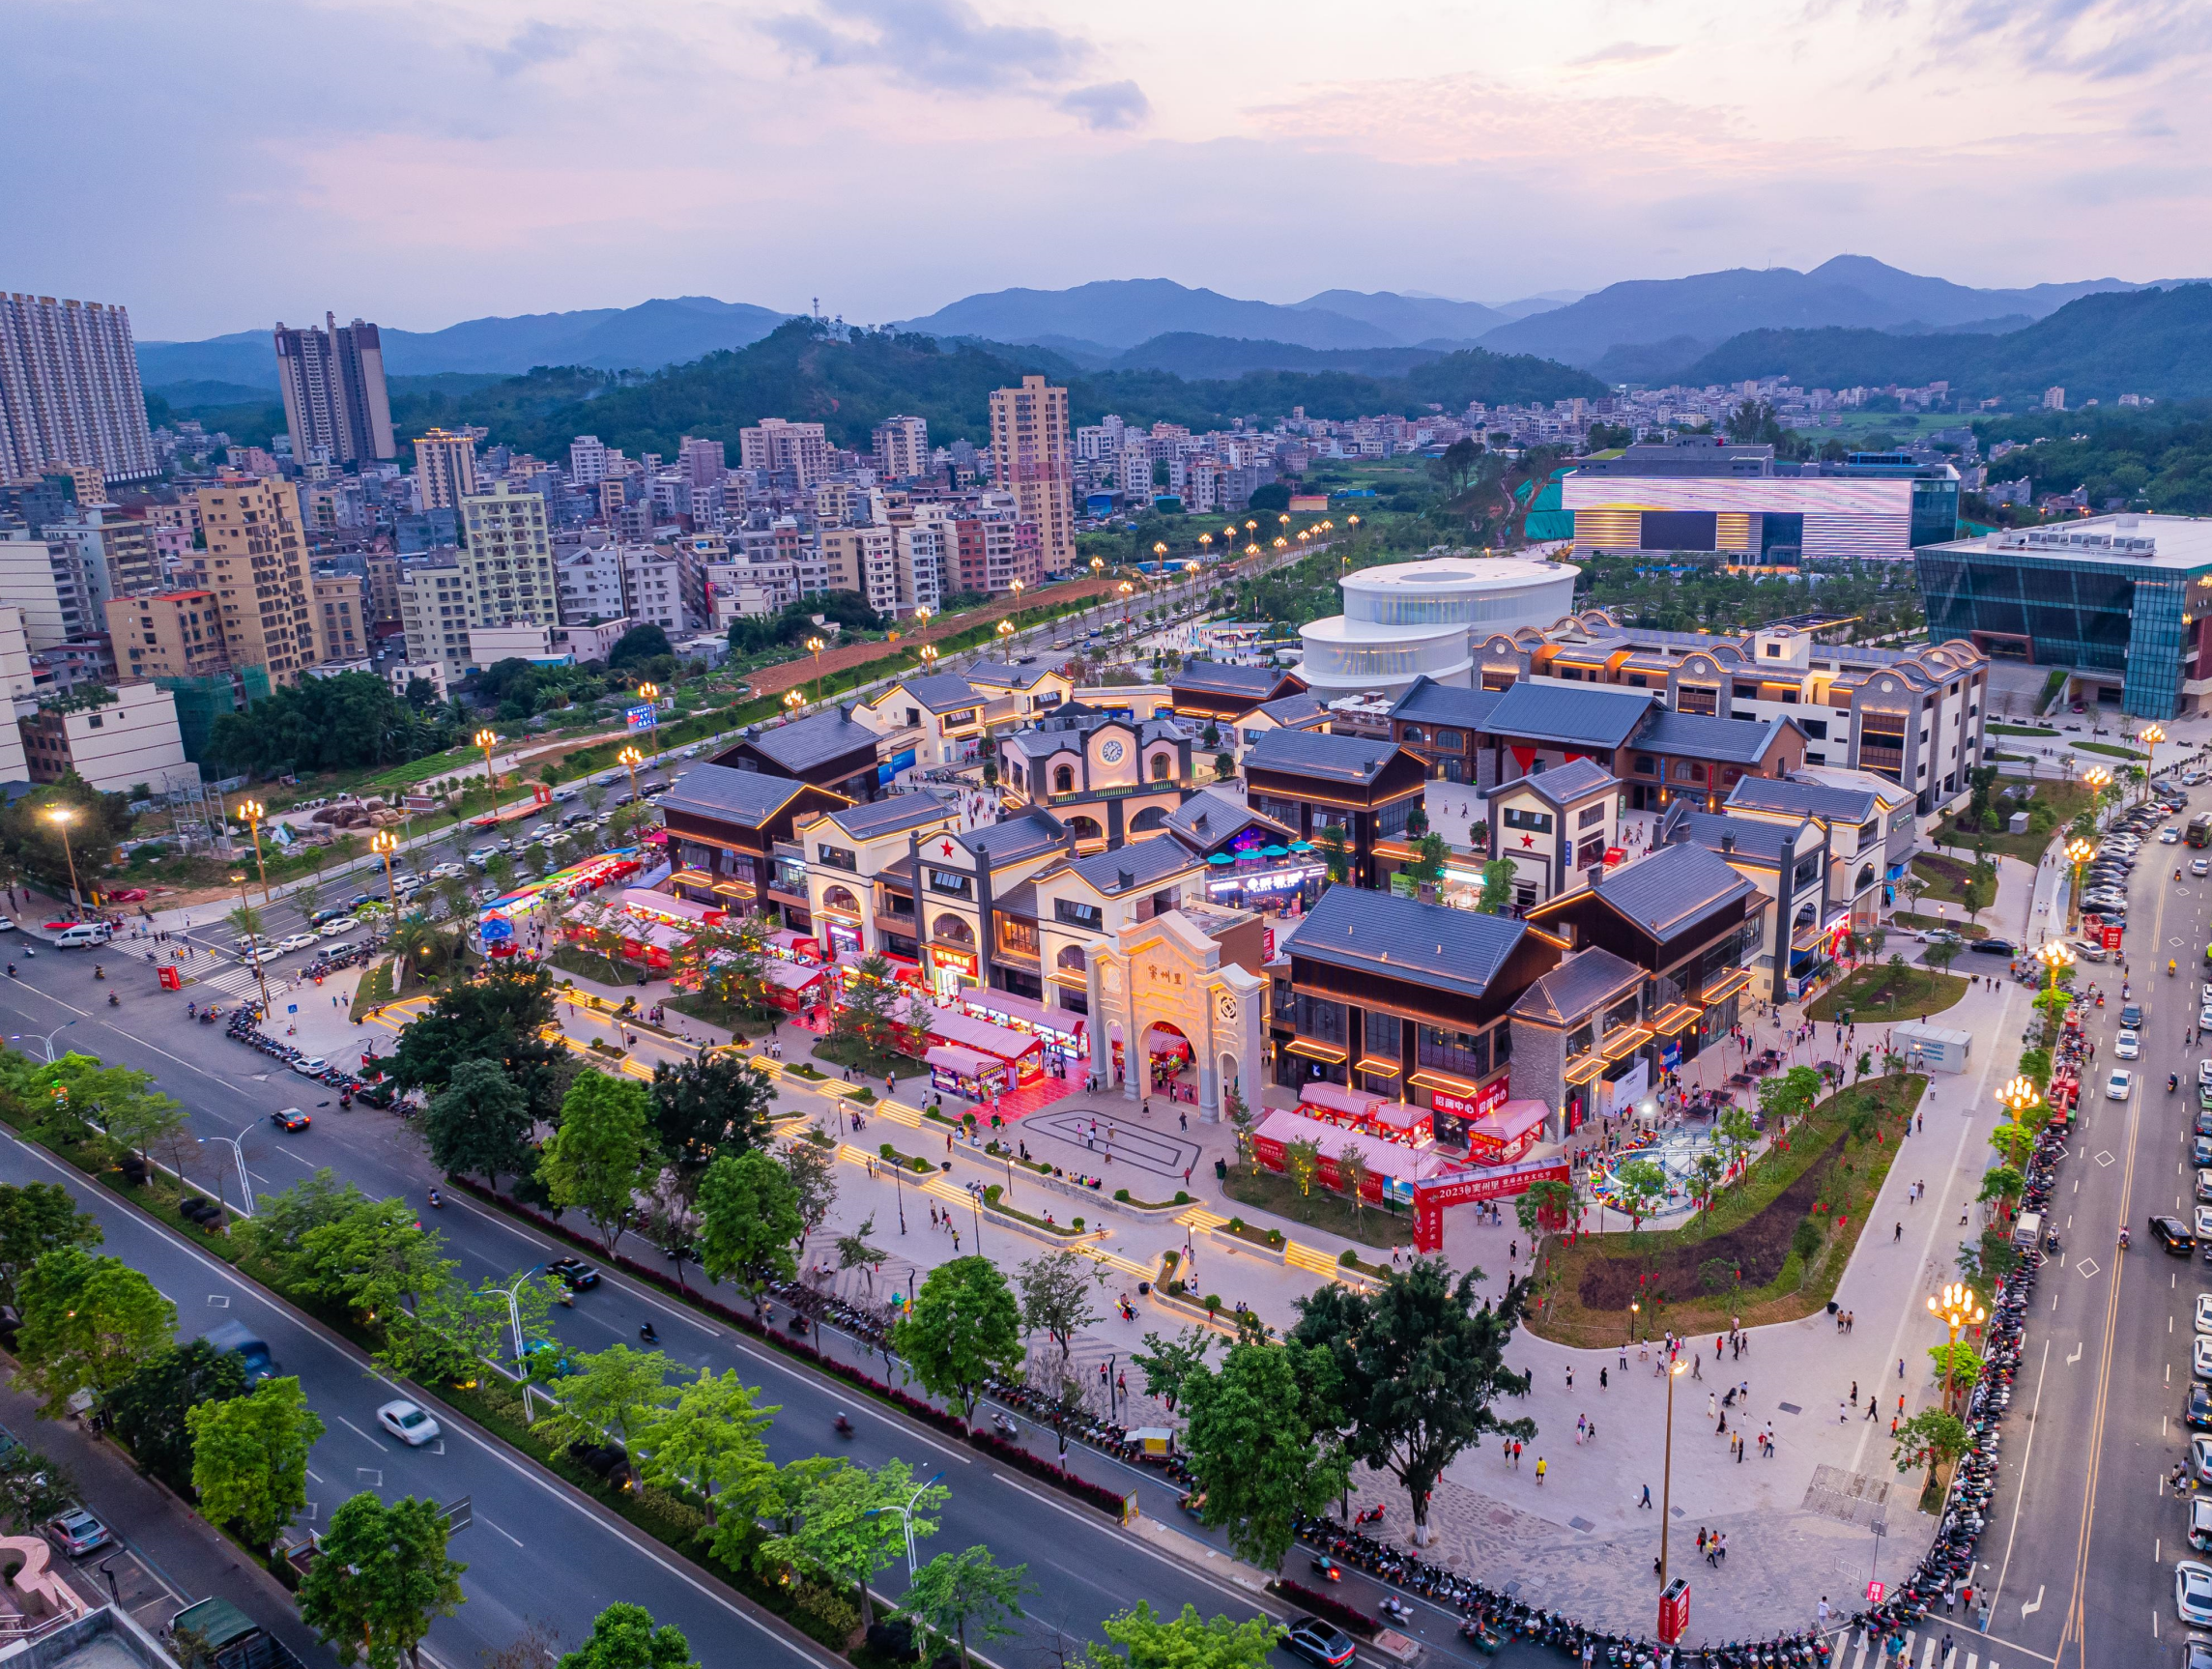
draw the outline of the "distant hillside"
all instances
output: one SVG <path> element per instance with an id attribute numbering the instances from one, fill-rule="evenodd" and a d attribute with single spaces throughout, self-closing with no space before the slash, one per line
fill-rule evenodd
<path id="1" fill-rule="evenodd" d="M 1805 386 L 1840 387 L 1949 380 L 1957 396 L 2030 399 L 2054 384 L 2067 388 L 2069 404 L 2136 392 L 2167 400 L 2212 396 L 2212 284 L 2200 283 L 2084 297 L 2022 330 L 1999 335 L 1947 334 L 1903 336 L 1873 330 L 1753 331 L 1731 338 L 1679 372 L 1679 380 L 1697 385 L 1782 374 Z"/>
<path id="2" fill-rule="evenodd" d="M 1508 322 L 1514 315 L 1479 303 L 1426 297 L 1410 297 L 1391 292 L 1367 293 L 1337 289 L 1322 292 L 1293 305 L 1293 310 L 1325 311 L 1361 321 L 1388 332 L 1397 343 L 1410 344 L 1437 337 L 1469 342 L 1487 331 Z"/>
<path id="3" fill-rule="evenodd" d="M 653 369 L 755 342 L 791 315 L 745 303 L 700 296 L 648 301 L 634 306 L 470 320 L 430 333 L 385 328 L 381 332 L 388 375 L 394 377 L 457 372 L 521 374 L 540 365 L 570 364 L 604 370 Z M 142 384 L 151 388 L 190 381 L 218 381 L 273 389 L 277 386 L 271 331 L 251 330 L 190 343 L 140 342 L 136 347 Z M 286 321 L 299 326 L 320 321 L 303 318 Z"/>
<path id="4" fill-rule="evenodd" d="M 1170 332 L 1273 340 L 1320 349 L 1405 346 L 1403 338 L 1363 320 L 1317 307 L 1291 307 L 1226 297 L 1208 289 L 1188 287 L 1165 279 L 1096 281 L 1057 291 L 1020 288 L 968 296 L 924 317 L 902 322 L 895 330 L 1021 343 L 1058 336 L 1120 351 Z"/>
<path id="5" fill-rule="evenodd" d="M 1593 368 L 1616 348 L 1668 343 L 1681 338 L 1714 345 L 1747 330 L 1848 329 L 1924 331 L 1961 326 L 1990 328 L 2006 314 L 2040 318 L 2087 294 L 2137 290 L 2140 286 L 2111 278 L 2014 289 L 1976 289 L 1900 271 L 1864 256 L 1838 256 L 1804 273 L 1791 269 L 1738 269 L 1663 280 L 1635 280 L 1615 284 L 1567 305 L 1500 327 L 1480 337 L 1480 345 L 1497 351 L 1532 353 Z"/>
<path id="6" fill-rule="evenodd" d="M 737 430 L 766 416 L 822 421 L 836 444 L 866 450 L 874 424 L 896 413 L 925 417 L 934 442 L 988 440 L 988 394 L 1030 372 L 1043 372 L 1069 386 L 1072 421 L 1092 424 L 1110 411 L 1140 426 L 1166 419 L 1198 429 L 1226 426 L 1245 416 L 1279 417 L 1298 405 L 1317 417 L 1343 417 L 1390 412 L 1418 413 L 1433 401 L 1451 411 L 1474 399 L 1510 403 L 1601 394 L 1603 387 L 1584 373 L 1541 360 L 1469 350 L 1426 358 L 1396 376 L 1336 371 L 1256 370 L 1228 379 L 1188 380 L 1159 369 L 1083 371 L 1045 350 L 969 342 L 942 343 L 915 332 L 853 332 L 847 340 L 806 320 L 794 320 L 755 344 L 646 376 L 616 377 L 580 369 L 546 370 L 401 410 L 395 400 L 395 423 L 412 434 L 426 420 L 482 422 L 493 438 L 551 457 L 562 456 L 573 434 L 587 432 L 632 452 L 673 453 L 683 434 L 720 435 L 734 448 Z"/>
<path id="7" fill-rule="evenodd" d="M 1449 348 L 1402 347 L 1361 349 L 1316 349 L 1277 341 L 1230 338 L 1182 332 L 1163 334 L 1118 355 L 1098 369 L 1163 369 L 1189 380 L 1225 380 L 1264 370 L 1342 371 L 1370 376 L 1402 376 L 1415 366 L 1439 359 Z"/>

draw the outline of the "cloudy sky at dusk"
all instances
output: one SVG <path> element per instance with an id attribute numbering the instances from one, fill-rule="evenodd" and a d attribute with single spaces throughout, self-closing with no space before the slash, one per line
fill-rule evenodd
<path id="1" fill-rule="evenodd" d="M 1476 0 L 1127 1 L 1110 8 L 1044 0 L 661 0 L 638 8 L 583 0 L 4 0 L 0 287 L 127 303 L 140 338 L 189 338 L 334 310 L 407 329 L 694 293 L 874 322 L 924 313 L 972 291 L 1151 275 L 1275 302 L 1331 287 L 1414 290 L 1481 301 L 1736 266 L 1809 266 L 1845 251 L 1975 284 L 2212 272 L 2205 82 L 2212 7 L 2200 0 L 1554 0 L 1541 7 Z"/>

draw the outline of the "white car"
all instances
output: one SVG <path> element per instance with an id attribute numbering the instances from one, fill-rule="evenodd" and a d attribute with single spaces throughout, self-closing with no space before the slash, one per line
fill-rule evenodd
<path id="1" fill-rule="evenodd" d="M 2109 1079 L 2106 1093 L 2108 1100 L 2119 1102 L 2126 1102 L 2132 1094 L 2132 1073 L 2123 1069 L 2114 1071 Z"/>
<path id="2" fill-rule="evenodd" d="M 2140 1042 L 2139 1034 L 2135 1030 L 2121 1029 L 2114 1039 L 2114 1052 L 2117 1057 L 2123 1059 L 2135 1059 L 2140 1057 Z"/>
<path id="3" fill-rule="evenodd" d="M 322 937 L 330 938 L 341 935 L 356 929 L 359 924 L 357 918 L 350 916 L 338 918 L 325 924 L 319 931 Z"/>
<path id="4" fill-rule="evenodd" d="M 275 947 L 276 952 L 280 955 L 310 947 L 318 942 L 318 935 L 311 931 L 288 935 L 278 941 Z"/>
<path id="5" fill-rule="evenodd" d="M 233 948 L 243 954 L 253 950 L 270 948 L 272 942 L 267 935 L 248 935 L 236 940 Z"/>
<path id="6" fill-rule="evenodd" d="M 2200 1010 L 2198 1025 L 2200 1030 L 2212 1028 L 2212 1002 L 2207 1002 Z"/>
<path id="7" fill-rule="evenodd" d="M 2177 1562 L 2175 1568 L 2175 1599 L 2177 1613 L 2183 1622 L 2195 1626 L 2212 1625 L 2212 1567 L 2198 1561 L 2184 1560 Z"/>
<path id="8" fill-rule="evenodd" d="M 325 1057 L 305 1057 L 292 1063 L 292 1070 L 302 1076 L 315 1077 L 328 1069 L 329 1063 Z"/>
<path id="9" fill-rule="evenodd" d="M 429 873 L 432 878 L 440 879 L 457 878 L 464 874 L 463 866 L 458 863 L 448 861 L 434 866 Z"/>
<path id="10" fill-rule="evenodd" d="M 417 1404 L 407 1400 L 394 1400 L 379 1407 L 376 1412 L 378 1422 L 388 1432 L 412 1448 L 432 1442 L 442 1435 L 442 1429 L 434 1418 Z"/>
<path id="11" fill-rule="evenodd" d="M 265 948 L 252 948 L 242 950 L 240 960 L 245 966 L 257 968 L 276 961 L 281 953 L 274 946 Z"/>
<path id="12" fill-rule="evenodd" d="M 2169 825 L 2160 830 L 2159 841 L 2161 845 L 2169 845 L 2179 844 L 2181 837 L 2180 832 Z"/>
<path id="13" fill-rule="evenodd" d="M 2199 1242 L 2212 1241 L 2212 1205 L 2198 1205 L 2195 1211 L 2195 1233 Z"/>
<path id="14" fill-rule="evenodd" d="M 2195 1306 L 2195 1329 L 2198 1334 L 2212 1334 L 2212 1292 L 2197 1294 Z"/>

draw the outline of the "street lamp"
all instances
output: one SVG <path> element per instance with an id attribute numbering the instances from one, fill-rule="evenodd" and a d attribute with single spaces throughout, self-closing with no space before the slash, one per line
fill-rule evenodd
<path id="1" fill-rule="evenodd" d="M 524 1372 L 523 1395 L 527 1423 L 534 1424 L 534 1408 L 531 1396 L 532 1389 L 523 1367 L 524 1345 L 520 1326 L 518 1295 L 520 1288 L 544 1270 L 545 1265 L 540 1263 L 524 1272 L 509 1288 L 500 1289 L 506 1300 L 518 1371 Z"/>
<path id="2" fill-rule="evenodd" d="M 273 1017 L 273 1007 L 267 987 L 261 935 L 256 931 L 248 935 L 249 948 L 246 954 L 251 958 L 262 999 L 262 1014 L 265 1019 Z M 251 906 L 246 891 L 246 878 L 242 871 L 229 878 L 239 890 L 242 907 L 247 921 L 252 919 Z"/>
<path id="3" fill-rule="evenodd" d="M 640 684 L 636 692 L 640 701 L 656 705 L 662 692 L 657 684 L 647 680 Z"/>
<path id="4" fill-rule="evenodd" d="M 2023 1076 L 2016 1076 L 2001 1087 L 1997 1096 L 2001 1106 L 2006 1108 L 2016 1123 L 2029 1109 L 2041 1103 L 2042 1097 L 2032 1080 Z"/>
<path id="5" fill-rule="evenodd" d="M 388 897 L 395 925 L 398 915 L 395 885 L 392 873 L 392 858 L 399 846 L 398 837 L 387 828 L 373 833 L 370 841 L 371 850 L 382 857 L 387 872 Z"/>
<path id="6" fill-rule="evenodd" d="M 1633 1342 L 1636 1325 L 1640 1317 L 1641 1307 L 1640 1300 L 1632 1300 L 1630 1305 L 1631 1318 L 1628 1335 L 1626 1342 Z"/>
<path id="7" fill-rule="evenodd" d="M 246 798 L 238 803 L 237 811 L 248 819 L 256 857 L 257 871 L 264 894 L 265 906 L 272 902 L 266 876 L 266 869 L 258 835 L 258 823 L 266 814 L 266 806 L 252 799 Z"/>
<path id="8" fill-rule="evenodd" d="M 1661 1516 L 1660 1582 L 1663 1592 L 1668 1580 L 1668 1528 L 1671 1511 L 1672 1410 L 1675 1381 L 1687 1370 L 1687 1364 L 1677 1360 L 1670 1365 L 1667 1382 Z"/>
<path id="9" fill-rule="evenodd" d="M 253 1216 L 250 1187 L 244 1157 L 241 1138 L 234 1136 L 210 1136 L 197 1138 L 204 1144 L 212 1142 L 226 1144 L 234 1151 L 242 1189 L 241 1216 L 249 1218 Z M 220 1195 L 218 1167 L 218 1200 Z"/>
<path id="10" fill-rule="evenodd" d="M 496 733 L 488 728 L 478 730 L 473 738 L 474 743 L 484 754 L 486 763 L 488 797 L 489 795 L 488 813 L 496 822 L 497 803 L 497 784 L 496 773 L 493 767 L 493 750 L 500 739 Z"/>
<path id="11" fill-rule="evenodd" d="M 816 668 L 817 701 L 821 699 L 821 672 L 820 657 L 825 645 L 823 640 L 817 635 L 807 639 L 804 646 L 813 655 Z"/>
<path id="12" fill-rule="evenodd" d="M 2059 970 L 2074 964 L 2077 958 L 2070 948 L 2062 942 L 2054 940 L 2037 947 L 2033 954 L 2037 960 L 2043 962 L 2049 970 L 2050 978 L 2048 989 L 2054 991 Z"/>
<path id="13" fill-rule="evenodd" d="M 1945 1410 L 1949 1411 L 1955 1396 L 1956 1356 L 1955 1348 L 1960 1333 L 1968 1326 L 1978 1327 L 1986 1318 L 1986 1313 L 1969 1288 L 1960 1282 L 1947 1283 L 1939 1296 L 1931 1296 L 1927 1301 L 1927 1309 L 1947 1327 L 1952 1349 L 1946 1353 Z"/>
<path id="14" fill-rule="evenodd" d="M 634 746 L 627 746 L 618 754 L 618 762 L 626 767 L 628 774 L 631 803 L 634 807 L 638 799 L 638 791 L 635 773 L 637 766 L 644 762 L 644 755 Z"/>
<path id="15" fill-rule="evenodd" d="M 2073 884 L 2069 899 L 2069 914 L 2078 919 L 2082 871 L 2086 862 L 2094 855 L 2095 849 L 2083 838 L 2076 837 L 2064 848 L 2064 854 L 2073 867 Z"/>
<path id="16" fill-rule="evenodd" d="M 2155 777 L 2155 747 L 2168 738 L 2161 725 L 2153 723 L 2142 728 L 2139 733 L 2139 737 L 2146 746 L 2145 769 L 2145 792 L 2147 796 L 2151 779 Z"/>
<path id="17" fill-rule="evenodd" d="M 794 688 L 787 692 L 782 704 L 795 716 L 796 711 L 806 704 L 801 688 Z"/>
<path id="18" fill-rule="evenodd" d="M 73 867 L 73 856 L 68 837 L 68 823 L 73 813 L 73 808 L 60 804 L 51 804 L 43 812 L 56 825 L 65 848 L 65 859 L 70 874 L 72 908 L 81 913 L 82 906 L 78 885 Z"/>
<path id="19" fill-rule="evenodd" d="M 30 1036 L 36 1036 L 43 1046 L 46 1064 L 51 1065 L 55 1059 L 52 1041 L 60 1030 L 68 1029 L 77 1022 L 72 1019 L 43 1035 L 34 1034 L 12 1035 L 9 1042 L 23 1042 Z"/>
<path id="20" fill-rule="evenodd" d="M 864 1517 L 874 1517 L 887 1512 L 896 1514 L 901 1518 L 905 1536 L 906 1557 L 910 1581 L 916 1573 L 918 1562 L 911 1521 L 911 1511 L 921 1495 L 940 1481 L 943 1475 L 940 1471 L 919 1485 L 905 1505 L 871 1509 L 864 1512 Z"/>
<path id="21" fill-rule="evenodd" d="M 2100 766 L 2092 766 L 2083 773 L 2083 782 L 2091 791 L 2093 798 L 2101 796 L 2103 791 L 2112 780 L 2111 772 Z"/>

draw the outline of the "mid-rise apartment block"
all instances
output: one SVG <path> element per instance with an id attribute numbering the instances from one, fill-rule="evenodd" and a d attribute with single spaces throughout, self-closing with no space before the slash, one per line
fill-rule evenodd
<path id="1" fill-rule="evenodd" d="M 686 436 L 680 442 L 675 465 L 685 480 L 695 488 L 720 488 L 728 475 L 726 442 L 709 438 Z"/>
<path id="2" fill-rule="evenodd" d="M 105 481 L 137 480 L 158 475 L 160 467 L 149 430 L 128 313 L 122 306 L 0 292 L 0 479 L 34 477 L 50 467 L 72 464 L 98 470 Z"/>
<path id="3" fill-rule="evenodd" d="M 273 342 L 293 457 L 303 464 L 319 456 L 338 465 L 388 459 L 396 456 L 378 326 L 357 318 L 349 327 L 336 327 L 333 314 L 327 314 L 325 329 L 274 327 Z"/>
<path id="4" fill-rule="evenodd" d="M 579 435 L 570 443 L 570 478 L 577 488 L 594 488 L 607 477 L 610 449 L 594 435 Z"/>
<path id="5" fill-rule="evenodd" d="M 463 676 L 470 663 L 469 586 L 456 556 L 449 554 L 409 564 L 401 573 L 397 587 L 407 663 L 417 668 L 436 661 L 448 678 Z"/>
<path id="6" fill-rule="evenodd" d="M 1044 572 L 1061 574 L 1072 570 L 1075 556 L 1072 472 L 1067 389 L 1049 386 L 1042 375 L 1029 375 L 1019 388 L 994 390 L 990 399 L 992 466 L 995 487 L 1012 494 L 1020 518 L 1037 526 Z"/>
<path id="7" fill-rule="evenodd" d="M 360 576 L 323 574 L 314 576 L 311 583 L 317 659 L 322 662 L 357 660 L 370 652 L 374 643 L 370 634 L 365 585 Z"/>
<path id="8" fill-rule="evenodd" d="M 460 504 L 458 561 L 470 589 L 471 625 L 553 624 L 558 622 L 558 600 L 544 500 L 536 494 L 503 488 L 468 497 Z"/>
<path id="9" fill-rule="evenodd" d="M 559 620 L 564 626 L 621 618 L 625 612 L 621 550 L 610 544 L 587 544 L 557 559 L 555 566 Z"/>
<path id="10" fill-rule="evenodd" d="M 142 785 L 158 792 L 198 784 L 198 766 L 186 761 L 174 696 L 151 683 L 126 683 L 112 692 L 112 701 L 95 701 L 87 695 L 43 705 L 20 722 L 21 742 L 29 781 L 57 782 L 72 772 L 100 792 L 126 792 Z"/>
<path id="11" fill-rule="evenodd" d="M 20 612 L 30 650 L 42 652 L 93 630 L 98 615 L 92 611 L 79 581 L 77 568 L 63 543 L 17 532 L 16 536 L 0 535 L 0 595 Z"/>
<path id="12" fill-rule="evenodd" d="M 233 480 L 199 491 L 200 512 L 205 539 L 205 585 L 215 593 L 222 635 L 234 668 L 262 667 L 273 688 L 293 684 L 317 656 L 305 542 L 295 487 L 279 479 Z"/>
<path id="13" fill-rule="evenodd" d="M 739 431 L 740 469 L 790 473 L 795 489 L 804 492 L 829 473 L 829 446 L 824 425 L 818 423 L 794 423 L 772 417 Z"/>
<path id="14" fill-rule="evenodd" d="M 627 614 L 636 624 L 656 624 L 672 635 L 688 631 L 696 615 L 688 595 L 696 582 L 696 571 L 685 558 L 668 547 L 627 547 L 621 552 L 622 576 Z"/>
<path id="15" fill-rule="evenodd" d="M 895 416 L 875 427 L 872 433 L 873 454 L 877 475 L 883 479 L 893 481 L 908 480 L 924 475 L 929 468 L 930 451 L 926 419 L 918 417 Z"/>
<path id="16" fill-rule="evenodd" d="M 819 551 L 827 571 L 827 590 L 857 592 L 879 615 L 897 615 L 899 594 L 897 551 L 892 528 L 872 526 L 822 530 L 819 537 Z"/>
<path id="17" fill-rule="evenodd" d="M 425 510 L 455 507 L 478 491 L 474 440 L 472 435 L 433 428 L 414 443 L 420 507 Z"/>
<path id="18" fill-rule="evenodd" d="M 106 605 L 105 618 L 120 677 L 134 680 L 166 677 L 227 677 L 231 664 L 222 635 L 216 597 L 212 590 L 193 589 L 115 598 Z"/>

